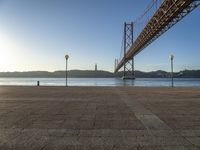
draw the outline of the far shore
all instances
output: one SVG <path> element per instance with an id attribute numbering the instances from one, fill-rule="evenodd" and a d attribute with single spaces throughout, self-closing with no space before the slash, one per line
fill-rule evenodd
<path id="1" fill-rule="evenodd" d="M 24 78 L 65 78 L 65 71 L 56 71 L 52 72 L 44 71 L 28 71 L 24 72 L 0 72 L 0 77 L 10 77 L 15 78 L 19 77 Z M 107 78 L 122 77 L 123 75 L 123 71 L 121 71 L 117 73 L 115 73 L 103 70 L 69 70 L 68 73 L 68 77 L 71 78 Z M 135 73 L 136 78 L 170 78 L 171 76 L 171 72 L 164 71 L 160 70 L 154 71 L 144 72 L 146 71 L 140 71 L 136 70 Z M 174 72 L 173 74 L 174 78 L 200 78 L 200 70 L 181 70 L 183 71 Z"/>

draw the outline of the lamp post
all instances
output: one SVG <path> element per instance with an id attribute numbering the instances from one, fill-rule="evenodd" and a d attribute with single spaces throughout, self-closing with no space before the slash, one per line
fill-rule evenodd
<path id="1" fill-rule="evenodd" d="M 173 74 L 173 63 L 174 55 L 171 54 L 169 57 L 171 61 L 171 80 L 172 84 L 171 82 L 172 89 L 174 87 Z"/>
<path id="2" fill-rule="evenodd" d="M 66 63 L 66 88 L 68 86 L 67 83 L 67 65 L 69 57 L 69 55 L 65 55 Z"/>

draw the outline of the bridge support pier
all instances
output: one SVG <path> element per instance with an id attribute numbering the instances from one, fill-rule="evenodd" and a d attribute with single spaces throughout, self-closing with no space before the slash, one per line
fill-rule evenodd
<path id="1" fill-rule="evenodd" d="M 124 58 L 129 61 L 124 61 L 124 68 L 123 75 L 123 79 L 135 79 L 134 68 L 134 58 L 126 58 L 126 51 L 128 51 L 132 45 L 133 43 L 133 22 L 129 23 L 126 23 L 125 21 L 124 26 L 124 40 L 123 38 L 124 44 L 123 42 L 124 48 Z"/>
<path id="2" fill-rule="evenodd" d="M 124 80 L 129 79 L 135 79 L 134 64 L 134 58 L 130 59 L 132 60 L 127 61 L 127 62 L 124 66 L 123 78 Z"/>

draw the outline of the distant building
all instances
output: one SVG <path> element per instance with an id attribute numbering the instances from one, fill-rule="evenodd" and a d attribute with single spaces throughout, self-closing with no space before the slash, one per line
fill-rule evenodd
<path id="1" fill-rule="evenodd" d="M 97 71 L 97 64 L 95 64 L 95 71 Z"/>

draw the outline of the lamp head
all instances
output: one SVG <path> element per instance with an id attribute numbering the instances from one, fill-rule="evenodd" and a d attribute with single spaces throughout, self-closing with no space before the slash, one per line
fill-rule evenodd
<path id="1" fill-rule="evenodd" d="M 172 61 L 174 59 L 174 55 L 171 54 L 169 57 Z"/>
<path id="2" fill-rule="evenodd" d="M 65 55 L 65 59 L 68 60 L 69 56 L 70 55 Z"/>

